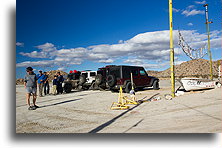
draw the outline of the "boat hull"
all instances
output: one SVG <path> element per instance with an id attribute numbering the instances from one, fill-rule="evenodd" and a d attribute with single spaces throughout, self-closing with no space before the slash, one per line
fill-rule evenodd
<path id="1" fill-rule="evenodd" d="M 188 91 L 195 90 L 199 90 L 208 89 L 215 88 L 216 84 L 216 82 L 211 80 L 198 78 L 182 78 L 181 81 L 185 90 Z"/>

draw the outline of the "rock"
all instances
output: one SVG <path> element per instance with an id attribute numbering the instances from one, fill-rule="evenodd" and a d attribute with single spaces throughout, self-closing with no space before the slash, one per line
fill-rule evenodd
<path id="1" fill-rule="evenodd" d="M 166 100 L 172 100 L 172 96 L 169 94 L 165 94 L 167 95 L 164 95 Z"/>
<path id="2" fill-rule="evenodd" d="M 184 95 L 184 91 L 178 91 L 174 94 L 177 96 L 179 96 Z"/>

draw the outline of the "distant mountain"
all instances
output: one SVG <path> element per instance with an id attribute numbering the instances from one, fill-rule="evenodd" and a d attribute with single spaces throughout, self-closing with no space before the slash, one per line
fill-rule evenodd
<path id="1" fill-rule="evenodd" d="M 202 59 L 198 59 L 196 60 L 192 60 L 185 62 L 181 63 L 180 65 L 176 65 L 175 68 L 175 77 L 179 78 L 188 77 L 193 77 L 208 78 L 210 74 L 210 65 L 208 60 Z M 167 69 L 163 71 L 147 71 L 149 75 L 154 76 L 160 78 L 170 78 L 170 68 Z M 219 61 L 213 61 L 213 75 L 214 77 L 218 77 L 218 72 L 219 62 L 221 62 L 221 60 L 217 60 Z"/>

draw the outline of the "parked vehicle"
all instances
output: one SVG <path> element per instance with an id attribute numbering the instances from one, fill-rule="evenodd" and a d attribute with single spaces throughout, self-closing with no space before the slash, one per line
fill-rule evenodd
<path id="1" fill-rule="evenodd" d="M 81 90 L 82 88 L 82 84 L 83 86 L 86 81 L 86 79 L 84 75 L 81 75 L 81 72 L 77 71 L 74 73 L 70 73 L 67 75 L 67 79 L 63 82 L 63 89 L 66 93 L 70 93 L 72 89 L 76 89 Z"/>
<path id="2" fill-rule="evenodd" d="M 82 70 L 81 75 L 84 75 L 86 79 L 86 81 L 83 86 L 83 88 L 88 89 L 93 87 L 92 84 L 93 86 L 95 82 L 95 78 L 97 74 L 97 71 L 85 70 L 87 71 L 83 71 Z"/>
<path id="3" fill-rule="evenodd" d="M 127 93 L 129 93 L 132 88 L 132 85 L 136 88 L 136 89 L 140 90 L 146 87 L 153 87 L 153 89 L 159 89 L 159 79 L 148 75 L 143 67 L 135 66 L 130 66 L 118 65 L 120 66 L 114 65 L 111 65 L 101 68 L 98 69 L 97 74 L 95 81 L 95 83 L 98 87 L 103 88 L 107 88 L 111 90 L 112 91 L 118 91 L 121 85 L 126 94 Z M 133 84 L 132 84 L 131 79 L 131 72 L 132 74 L 133 80 Z"/>
<path id="4" fill-rule="evenodd" d="M 72 89 L 83 90 L 88 90 L 92 85 L 95 81 L 95 77 L 97 73 L 97 71 L 93 71 L 88 70 L 84 71 L 81 71 L 83 72 L 77 71 L 73 73 L 69 73 L 67 76 L 67 78 L 64 82 L 63 87 L 65 92 L 67 93 L 71 92 Z"/>

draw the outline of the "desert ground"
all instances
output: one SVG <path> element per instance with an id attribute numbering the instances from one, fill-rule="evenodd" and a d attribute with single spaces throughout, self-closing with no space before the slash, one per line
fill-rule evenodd
<path id="1" fill-rule="evenodd" d="M 59 95 L 49 95 L 37 98 L 37 105 L 41 106 L 35 110 L 28 110 L 27 107 L 25 97 L 25 88 L 21 85 L 16 85 L 16 133 L 222 133 L 222 101 L 221 88 L 217 88 L 208 90 L 200 91 L 185 92 L 185 94 L 174 98 L 170 100 L 165 99 L 165 95 L 171 93 L 170 80 L 160 80 L 160 90 L 154 90 L 151 88 L 136 92 L 136 96 L 137 100 L 154 98 L 154 96 L 160 100 L 147 101 L 137 105 L 129 105 L 131 109 L 125 110 L 111 110 L 110 108 L 113 102 L 117 102 L 119 93 L 113 93 L 109 91 L 90 90 L 84 91 L 77 91 L 73 90 L 71 93 Z M 180 84 L 176 83 L 176 88 L 178 88 Z M 124 95 L 129 96 L 129 94 L 125 94 Z"/>

